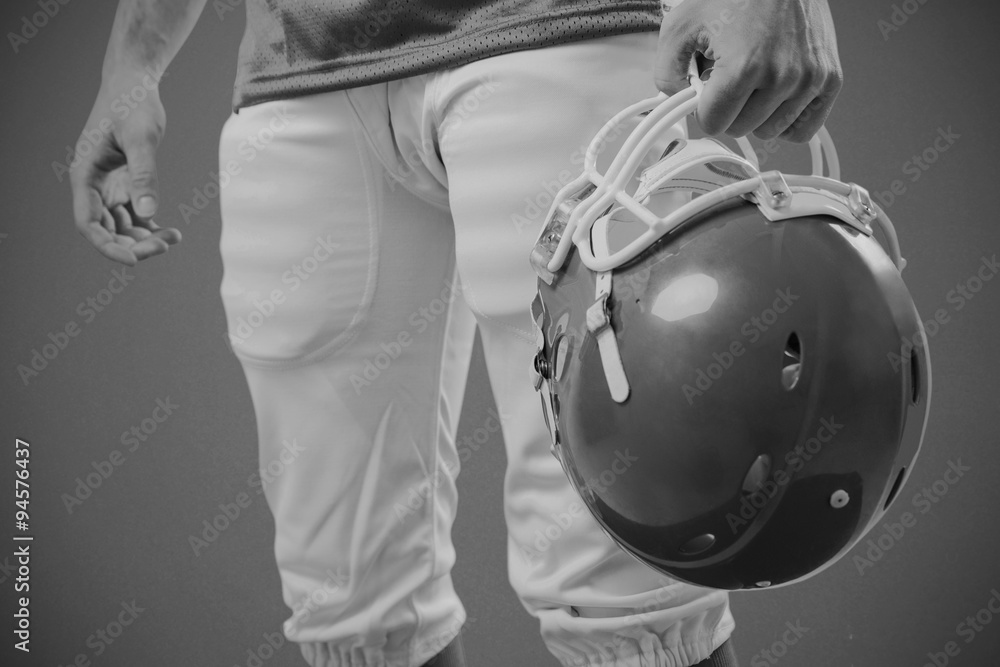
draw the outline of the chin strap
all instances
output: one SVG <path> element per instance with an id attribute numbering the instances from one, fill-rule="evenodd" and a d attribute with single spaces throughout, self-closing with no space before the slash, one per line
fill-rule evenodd
<path id="1" fill-rule="evenodd" d="M 690 191 L 707 192 L 754 175 L 758 172 L 750 162 L 738 156 L 716 140 L 707 138 L 691 140 L 678 139 L 672 142 L 661 159 L 642 173 L 634 198 L 643 203 L 652 195 L 669 193 L 683 196 L 673 203 L 678 207 L 684 204 Z M 611 296 L 613 270 L 597 271 L 595 282 L 595 302 L 587 309 L 587 328 L 596 338 L 609 393 L 615 402 L 623 403 L 630 395 L 630 386 L 626 375 L 612 324 L 608 305 Z M 595 221 L 590 238 L 594 257 L 604 258 L 611 254 L 608 236 L 611 221 L 621 206 Z"/>
<path id="2" fill-rule="evenodd" d="M 612 270 L 597 272 L 595 282 L 595 301 L 588 309 L 586 315 L 588 329 L 596 338 L 609 391 L 614 401 L 622 403 L 629 397 L 630 389 L 618 348 L 616 335 L 611 323 L 608 305 L 612 287 Z M 592 240 L 595 255 L 605 256 L 609 254 L 608 231 L 610 216 L 602 216 L 593 227 Z"/>
<path id="3" fill-rule="evenodd" d="M 853 183 L 847 184 L 817 176 L 787 176 L 778 171 L 759 172 L 758 167 L 712 138 L 688 140 L 679 139 L 672 142 L 660 160 L 643 171 L 632 199 L 643 206 L 650 206 L 655 195 L 657 207 L 671 209 L 655 211 L 657 215 L 665 217 L 684 206 L 695 206 L 690 194 L 697 193 L 705 198 L 702 203 L 711 203 L 714 199 L 741 196 L 755 204 L 766 218 L 773 222 L 820 214 L 831 215 L 869 237 L 873 234 L 872 223 L 878 222 L 886 233 L 890 256 L 900 271 L 906 263 L 899 255 L 897 242 L 891 224 L 876 207 L 865 189 Z M 622 404 L 628 397 L 630 392 L 609 311 L 614 267 L 595 269 L 595 302 L 587 309 L 587 328 L 596 337 L 609 392 L 615 401 Z M 626 208 L 619 205 L 597 218 L 591 227 L 589 252 L 598 263 L 605 262 L 612 254 L 608 236 L 611 222 Z M 669 228 L 657 233 L 657 237 L 668 232 Z"/>

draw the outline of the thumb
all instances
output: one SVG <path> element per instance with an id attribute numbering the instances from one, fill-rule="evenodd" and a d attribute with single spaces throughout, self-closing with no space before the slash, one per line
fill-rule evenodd
<path id="1" fill-rule="evenodd" d="M 667 20 L 673 16 L 669 15 L 663 19 L 658 40 L 656 59 L 654 65 L 654 80 L 657 88 L 668 95 L 676 94 L 689 86 L 688 77 L 691 60 L 696 53 L 709 51 L 710 45 L 704 42 L 704 31 L 692 29 L 690 22 L 682 20 L 682 16 L 677 16 L 677 20 Z M 676 11 L 671 14 L 680 14 Z"/>
<path id="2" fill-rule="evenodd" d="M 147 136 L 127 142 L 124 148 L 128 166 L 129 181 L 129 197 L 134 213 L 141 218 L 148 219 L 155 214 L 158 202 L 158 186 L 155 161 L 156 143 L 153 138 Z"/>

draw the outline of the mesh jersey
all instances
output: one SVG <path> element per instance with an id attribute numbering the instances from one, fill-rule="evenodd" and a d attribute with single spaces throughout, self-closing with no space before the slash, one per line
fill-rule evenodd
<path id="1" fill-rule="evenodd" d="M 633 32 L 658 30 L 661 18 L 661 0 L 246 0 L 247 24 L 241 45 L 233 102 L 234 109 L 269 100 L 373 84 L 455 66 L 498 54 L 580 40 Z M 664 0 L 664 11 L 679 0 Z"/>

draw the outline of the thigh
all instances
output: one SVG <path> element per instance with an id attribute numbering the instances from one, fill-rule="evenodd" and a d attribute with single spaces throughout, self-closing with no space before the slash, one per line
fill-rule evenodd
<path id="1" fill-rule="evenodd" d="M 543 637 L 551 651 L 566 664 L 583 664 L 642 655 L 654 665 L 654 656 L 670 655 L 662 664 L 690 664 L 706 657 L 733 629 L 725 593 L 692 587 L 660 576 L 625 553 L 607 537 L 587 511 L 549 450 L 549 436 L 527 371 L 536 346 L 528 309 L 538 284 L 527 258 L 555 192 L 580 173 L 587 145 L 604 123 L 628 104 L 656 94 L 651 71 L 657 35 L 649 33 L 587 41 L 491 58 L 444 74 L 439 83 L 441 152 L 448 172 L 449 194 L 455 223 L 457 260 L 466 296 L 479 321 L 492 389 L 501 415 L 508 458 L 505 498 L 510 545 L 508 556 L 511 581 L 527 608 L 540 618 Z M 613 135 L 605 150 L 606 163 L 627 137 L 629 127 Z M 661 143 L 686 135 L 686 127 L 679 123 Z"/>
<path id="2" fill-rule="evenodd" d="M 376 221 L 369 210 L 371 178 L 359 167 L 362 157 L 348 113 L 334 96 L 326 96 L 326 103 L 278 101 L 244 108 L 226 123 L 220 143 L 220 173 L 225 179 L 220 201 L 223 224 L 220 245 L 225 270 L 221 290 L 229 321 L 229 339 L 234 353 L 243 360 L 263 366 L 291 365 L 324 355 L 354 337 L 367 314 L 376 287 L 377 234 Z M 330 110 L 326 120 L 315 117 L 322 106 Z"/>
<path id="3" fill-rule="evenodd" d="M 226 124 L 221 143 L 221 168 L 235 172 L 222 191 L 223 298 L 233 350 L 243 365 L 256 412 L 261 470 L 254 487 L 265 495 L 275 518 L 275 551 L 286 603 L 293 611 L 284 628 L 291 640 L 317 643 L 315 655 L 363 653 L 373 661 L 405 661 L 414 650 L 426 660 L 448 642 L 465 616 L 448 575 L 455 557 L 449 534 L 457 500 L 454 481 L 459 466 L 454 443 L 475 323 L 455 294 L 454 238 L 450 215 L 397 186 L 372 151 L 345 94 L 331 93 L 245 107 Z"/>
<path id="4" fill-rule="evenodd" d="M 452 70 L 439 78 L 438 91 L 441 153 L 448 171 L 449 199 L 455 223 L 457 260 L 467 298 L 482 323 L 507 329 L 534 345 L 528 306 L 536 291 L 537 278 L 527 259 L 555 194 L 582 171 L 585 151 L 594 135 L 608 120 L 628 104 L 657 94 L 651 73 L 656 33 L 642 33 L 587 41 L 503 55 Z M 634 126 L 626 123 L 608 136 L 600 164 L 607 165 Z M 671 131 L 677 137 L 687 134 L 683 121 Z M 658 145 L 670 142 L 666 137 Z"/>

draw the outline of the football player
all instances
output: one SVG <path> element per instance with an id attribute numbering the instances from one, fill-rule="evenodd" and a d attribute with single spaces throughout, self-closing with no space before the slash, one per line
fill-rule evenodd
<path id="1" fill-rule="evenodd" d="M 256 411 L 261 463 L 285 463 L 264 487 L 276 524 L 276 558 L 290 615 L 283 628 L 313 667 L 464 665 L 460 631 L 466 614 L 449 577 L 455 556 L 450 537 L 456 506 L 455 475 L 482 442 L 455 440 L 474 335 L 479 330 L 497 408 L 482 430 L 502 433 L 509 458 L 504 490 L 510 581 L 526 609 L 538 619 L 546 646 L 563 665 L 736 665 L 729 639 L 734 627 L 726 591 L 694 587 L 659 575 L 616 547 L 588 513 L 549 450 L 549 434 L 526 371 L 536 347 L 529 308 L 537 283 L 527 258 L 554 193 L 578 172 L 588 140 L 619 109 L 660 90 L 672 95 L 687 86 L 688 65 L 696 52 L 715 62 L 696 115 L 705 133 L 805 142 L 822 126 L 843 83 L 833 23 L 826 0 L 437 0 L 246 0 L 247 25 L 239 56 L 232 115 L 221 134 L 219 176 L 224 277 L 221 289 L 233 351 L 243 365 Z M 105 59 L 101 86 L 83 136 L 101 138 L 71 171 L 75 228 L 105 257 L 128 266 L 165 252 L 182 239 L 179 230 L 156 225 L 157 213 L 184 217 L 186 204 L 159 200 L 156 155 L 166 124 L 157 84 L 206 6 L 206 0 L 120 0 Z M 625 453 L 599 484 L 626 483 L 632 461 Z M 225 14 L 241 2 L 215 0 L 208 11 Z M 128 98 L 123 114 L 112 106 Z M 683 121 L 673 131 L 686 137 Z"/>

